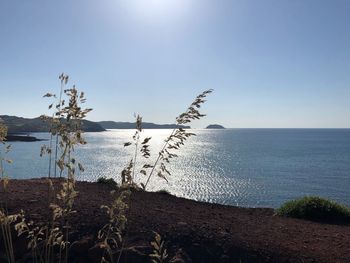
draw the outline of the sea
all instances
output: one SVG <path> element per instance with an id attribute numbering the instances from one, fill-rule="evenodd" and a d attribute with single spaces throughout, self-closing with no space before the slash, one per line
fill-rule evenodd
<path id="1" fill-rule="evenodd" d="M 182 148 L 172 152 L 178 155 L 165 165 L 171 174 L 167 176 L 167 181 L 155 174 L 151 177 L 148 190 L 152 191 L 165 190 L 177 196 L 201 201 L 248 207 L 267 207 L 276 208 L 286 201 L 305 196 L 315 195 L 331 199 L 346 205 L 350 205 L 350 129 L 227 129 L 219 130 L 193 129 L 194 136 L 187 140 Z M 88 144 L 76 147 L 73 156 L 84 166 L 85 172 L 77 172 L 77 180 L 94 182 L 101 177 L 112 178 L 119 182 L 121 177 L 121 172 L 135 156 L 135 146 L 124 147 L 124 143 L 131 141 L 135 130 L 109 130 L 104 132 L 83 134 Z M 47 140 L 35 142 L 11 142 L 12 148 L 8 156 L 14 163 L 5 165 L 5 172 L 9 178 L 22 179 L 56 176 L 53 168 L 49 171 L 50 156 L 39 157 L 41 146 L 50 143 L 50 135 L 46 133 L 33 133 L 32 136 Z M 152 129 L 141 132 L 141 138 L 152 137 L 150 141 L 151 157 L 145 160 L 138 152 L 136 160 L 135 179 L 138 183 L 145 183 L 147 177 L 139 172 L 144 164 L 153 164 L 158 154 L 171 130 L 161 129 Z"/>

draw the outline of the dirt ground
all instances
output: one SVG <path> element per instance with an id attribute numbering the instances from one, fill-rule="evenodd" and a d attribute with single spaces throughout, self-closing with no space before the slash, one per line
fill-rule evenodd
<path id="1" fill-rule="evenodd" d="M 173 263 L 188 262 L 350 262 L 350 226 L 322 224 L 306 221 L 275 216 L 272 209 L 266 208 L 245 208 L 198 202 L 177 197 L 164 193 L 154 193 L 134 190 L 131 195 L 127 215 L 127 227 L 124 237 L 124 248 L 119 262 L 150 262 L 149 253 L 151 252 L 150 241 L 154 240 L 154 231 L 158 232 L 163 238 L 169 255 L 168 261 Z M 72 245 L 70 253 L 72 262 L 99 262 L 99 253 L 96 249 L 97 237 L 97 232 L 107 221 L 106 213 L 99 207 L 104 204 L 109 205 L 111 201 L 111 186 L 95 183 L 77 182 L 76 187 L 79 194 L 76 199 L 74 207 L 77 212 L 70 219 L 71 225 L 70 236 Z M 7 201 L 9 213 L 16 213 L 23 209 L 28 217 L 36 222 L 45 222 L 48 217 L 47 180 L 40 179 L 30 180 L 11 180 L 8 189 L 8 196 L 0 191 L 0 198 L 1 202 Z M 27 262 L 28 258 L 26 249 L 22 240 L 16 238 L 15 243 L 16 258 L 21 262 Z M 56 189 L 60 188 L 60 181 L 56 180 L 54 184 Z"/>

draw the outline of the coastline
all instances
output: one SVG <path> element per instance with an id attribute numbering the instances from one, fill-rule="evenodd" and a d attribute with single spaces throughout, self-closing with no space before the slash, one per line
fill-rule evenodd
<path id="1" fill-rule="evenodd" d="M 19 141 L 22 142 L 28 142 L 43 141 L 47 141 L 44 139 L 40 139 L 36 137 L 27 135 L 19 135 L 11 134 L 6 136 L 6 141 L 11 142 Z"/>
<path id="2" fill-rule="evenodd" d="M 122 255 L 139 259 L 133 262 L 147 262 L 148 257 L 146 252 L 150 249 L 149 244 L 154 238 L 153 230 L 160 233 L 165 242 L 170 258 L 180 258 L 185 262 L 252 262 L 330 262 L 350 262 L 350 226 L 332 225 L 316 223 L 302 220 L 274 216 L 273 209 L 267 208 L 246 208 L 199 202 L 177 197 L 164 193 L 133 191 L 131 197 L 130 208 L 128 214 L 127 232 L 125 236 L 127 250 Z M 90 244 L 83 248 L 76 244 L 72 252 L 72 257 L 78 258 L 84 262 L 94 262 L 96 234 L 99 229 L 106 223 L 107 218 L 104 212 L 100 209 L 100 205 L 108 205 L 111 200 L 110 192 L 112 187 L 103 184 L 84 182 L 77 182 L 77 190 L 79 194 L 75 203 L 76 214 L 72 216 L 71 223 L 73 227 L 70 235 L 73 242 L 79 240 Z M 47 201 L 47 181 L 43 179 L 30 179 L 26 180 L 11 180 L 8 189 L 8 205 L 10 213 L 16 213 L 23 209 L 28 217 L 36 222 L 44 222 L 48 216 Z M 17 245 L 16 249 L 18 257 L 24 256 L 26 250 Z M 56 179 L 54 183 L 56 191 L 60 189 L 60 180 Z M 5 200 L 4 192 L 0 192 L 0 200 Z M 18 239 L 16 244 L 21 244 Z"/>

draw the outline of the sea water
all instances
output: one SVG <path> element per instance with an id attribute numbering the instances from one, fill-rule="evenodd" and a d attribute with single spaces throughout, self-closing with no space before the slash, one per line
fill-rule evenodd
<path id="1" fill-rule="evenodd" d="M 225 129 L 223 130 L 191 130 L 198 135 L 191 137 L 181 149 L 175 152 L 179 157 L 172 160 L 167 166 L 171 173 L 167 182 L 155 174 L 150 179 L 149 190 L 154 191 L 164 189 L 175 195 L 196 200 L 232 205 L 255 207 L 277 207 L 284 202 L 291 199 L 307 195 L 316 195 L 329 198 L 350 206 L 350 129 Z M 135 149 L 132 145 L 126 148 L 122 145 L 130 140 L 135 130 L 110 130 L 102 133 L 85 133 L 86 145 L 77 147 L 74 153 L 77 160 L 83 164 L 85 171 L 77 173 L 77 180 L 95 181 L 100 177 L 113 178 L 120 182 L 120 174 L 123 169 L 133 157 Z M 10 178 L 32 178 L 49 176 L 49 156 L 39 157 L 41 145 L 50 143 L 48 140 L 38 142 L 12 142 L 12 149 L 8 156 L 14 161 L 12 165 L 6 165 L 6 172 Z M 147 178 L 141 174 L 137 173 L 145 163 L 153 164 L 166 138 L 172 130 L 144 130 L 142 137 L 152 137 L 150 144 L 152 154 L 150 159 L 144 159 L 140 155 L 136 161 L 136 181 L 145 182 Z M 49 139 L 49 133 L 36 133 L 32 136 L 44 139 Z M 55 172 L 52 168 L 50 175 L 54 176 Z M 60 175 L 57 170 L 56 176 Z"/>

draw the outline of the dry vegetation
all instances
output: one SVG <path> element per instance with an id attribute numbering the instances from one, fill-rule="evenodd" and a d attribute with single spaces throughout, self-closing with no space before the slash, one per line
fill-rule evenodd
<path id="1" fill-rule="evenodd" d="M 83 92 L 79 92 L 75 87 L 67 88 L 68 76 L 61 73 L 60 78 L 61 88 L 59 96 L 49 93 L 44 96 L 55 100 L 49 106 L 49 110 L 53 110 L 52 116 L 42 116 L 42 120 L 50 122 L 51 130 L 50 144 L 42 147 L 40 155 L 49 154 L 49 159 L 47 185 L 47 221 L 43 224 L 28 219 L 23 211 L 17 214 L 9 214 L 7 208 L 7 200 L 1 200 L 0 215 L 1 237 L 5 247 L 5 255 L 0 255 L 0 260 L 12 263 L 16 262 L 13 240 L 14 228 L 18 236 L 25 236 L 27 241 L 27 247 L 31 252 L 31 262 L 69 262 L 69 256 L 68 252 L 72 241 L 69 236 L 71 227 L 70 222 L 72 217 L 79 212 L 74 209 L 74 201 L 78 194 L 75 185 L 76 170 L 84 171 L 82 164 L 74 157 L 74 149 L 80 145 L 86 144 L 81 127 L 81 123 L 92 109 L 82 107 L 86 100 Z M 130 142 L 125 142 L 124 147 L 134 145 L 134 154 L 127 166 L 121 173 L 121 185 L 110 193 L 114 198 L 110 205 L 101 204 L 101 209 L 105 210 L 108 216 L 108 221 L 98 232 L 98 245 L 105 251 L 101 257 L 101 262 L 118 262 L 122 253 L 118 253 L 123 246 L 123 238 L 125 227 L 127 223 L 127 214 L 133 188 L 146 190 L 149 183 L 154 174 L 166 180 L 170 173 L 165 165 L 177 156 L 174 152 L 182 147 L 187 139 L 195 134 L 180 128 L 174 129 L 164 143 L 154 163 L 147 162 L 150 155 L 149 144 L 152 138 L 148 137 L 142 139 L 142 118 L 137 114 L 135 134 Z M 1 191 L 5 191 L 5 198 L 10 181 L 6 175 L 3 162 L 12 163 L 6 158 L 6 154 L 10 149 L 10 145 L 6 144 L 7 129 L 4 124 L 0 122 L 0 142 L 2 146 L 0 150 Z M 198 96 L 185 112 L 176 119 L 176 124 L 185 124 L 205 116 L 198 111 L 206 97 L 213 90 L 207 90 Z M 155 241 L 151 243 L 154 252 L 149 255 L 154 262 L 164 262 L 167 258 L 167 253 L 164 242 L 159 234 L 155 232 Z M 60 189 L 54 189 L 54 185 L 51 180 L 53 167 L 55 178 L 59 170 L 59 176 L 64 178 Z M 135 176 L 142 176 L 144 180 L 139 186 L 135 181 Z M 138 163 L 142 163 L 141 171 L 135 171 Z M 55 165 L 51 167 L 52 157 Z"/>

